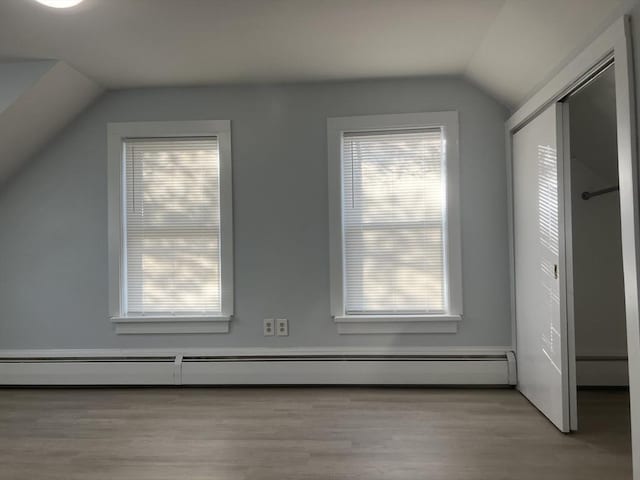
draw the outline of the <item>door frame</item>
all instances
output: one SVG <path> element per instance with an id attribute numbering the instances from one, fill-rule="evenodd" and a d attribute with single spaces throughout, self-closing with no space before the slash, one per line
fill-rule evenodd
<path id="1" fill-rule="evenodd" d="M 515 270 L 512 159 L 512 135 L 550 104 L 560 101 L 587 79 L 591 77 L 613 58 L 615 65 L 615 74 L 618 151 L 618 167 L 620 179 L 620 197 L 623 263 L 625 294 L 632 435 L 634 480 L 640 480 L 640 293 L 640 223 L 639 218 L 637 144 L 636 131 L 635 92 L 630 17 L 626 15 L 617 20 L 552 78 L 507 120 L 505 128 L 507 171 L 508 217 L 511 290 L 512 346 L 517 354 L 516 336 L 517 322 L 515 316 Z M 574 338 L 568 338 L 568 354 L 575 357 Z M 573 401 L 572 425 L 575 425 L 575 405 Z M 570 377 L 575 381 L 575 372 L 569 372 Z M 562 169 L 568 162 L 563 161 Z M 560 202 L 567 203 L 561 197 Z"/>

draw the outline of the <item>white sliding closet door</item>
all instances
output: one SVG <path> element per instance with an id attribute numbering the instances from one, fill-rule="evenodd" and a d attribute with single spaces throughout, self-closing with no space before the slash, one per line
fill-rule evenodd
<path id="1" fill-rule="evenodd" d="M 549 107 L 512 136 L 515 277 L 516 330 L 518 377 L 518 389 L 564 433 L 570 430 L 570 383 L 565 278 L 564 258 L 563 175 L 562 104 L 557 103 Z"/>

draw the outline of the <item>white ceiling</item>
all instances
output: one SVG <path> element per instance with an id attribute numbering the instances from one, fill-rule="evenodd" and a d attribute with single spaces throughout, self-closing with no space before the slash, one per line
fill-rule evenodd
<path id="1" fill-rule="evenodd" d="M 63 60 L 108 88 L 177 85 L 400 77 L 424 75 L 464 74 L 509 106 L 517 105 L 566 58 L 589 40 L 619 13 L 625 0 L 88 0 L 72 10 L 58 10 L 44 7 L 31 0 L 0 0 L 0 61 L 18 58 L 53 58 Z"/>

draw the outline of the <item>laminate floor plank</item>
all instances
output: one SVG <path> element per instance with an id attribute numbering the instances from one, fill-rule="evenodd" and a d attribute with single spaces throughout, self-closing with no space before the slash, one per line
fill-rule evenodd
<path id="1" fill-rule="evenodd" d="M 533 479 L 631 480 L 631 448 L 628 392 L 620 391 L 583 391 L 579 393 L 580 432 L 563 435 L 514 389 L 341 388 L 178 388 L 100 389 L 0 389 L 0 480 L 177 480 L 329 480 L 454 480 Z"/>

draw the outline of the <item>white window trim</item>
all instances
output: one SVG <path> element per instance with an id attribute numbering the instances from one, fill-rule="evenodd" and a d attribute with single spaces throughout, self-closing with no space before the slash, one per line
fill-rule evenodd
<path id="1" fill-rule="evenodd" d="M 330 266 L 330 280 L 331 312 L 340 334 L 387 333 L 456 333 L 458 321 L 462 319 L 463 310 L 462 285 L 460 208 L 460 186 L 458 113 L 454 111 L 440 112 L 360 116 L 328 118 L 327 123 L 329 190 Z M 344 305 L 342 218 L 342 139 L 344 132 L 439 127 L 444 129 L 446 141 L 446 174 L 447 189 L 446 238 L 447 291 L 448 313 L 435 315 L 346 315 Z"/>
<path id="2" fill-rule="evenodd" d="M 233 313 L 234 302 L 233 291 L 233 236 L 231 146 L 231 128 L 229 120 L 208 120 L 202 121 L 148 122 L 108 123 L 108 212 L 109 276 L 109 316 L 118 334 L 171 334 L 194 333 L 227 333 Z M 128 138 L 161 137 L 190 137 L 193 136 L 217 136 L 219 146 L 220 190 L 221 266 L 221 315 L 185 316 L 127 316 L 123 310 L 125 291 L 124 270 L 123 227 L 123 142 Z"/>

